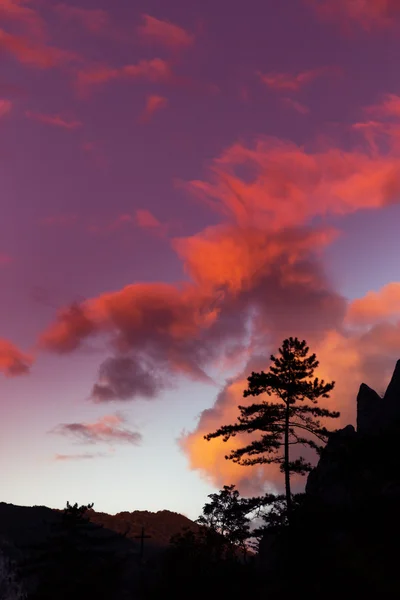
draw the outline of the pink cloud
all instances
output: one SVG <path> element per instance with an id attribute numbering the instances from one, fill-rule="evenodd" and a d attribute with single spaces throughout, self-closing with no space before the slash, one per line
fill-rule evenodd
<path id="1" fill-rule="evenodd" d="M 231 380 L 217 397 L 213 406 L 202 414 L 197 427 L 181 439 L 181 446 L 188 457 L 190 467 L 199 471 L 216 485 L 233 482 L 240 484 L 240 489 L 257 493 L 267 484 L 277 487 L 280 480 L 273 470 L 242 469 L 223 459 L 230 446 L 203 441 L 204 434 L 236 417 L 238 404 L 242 401 L 243 381 L 252 370 L 268 367 L 267 358 L 289 334 L 306 339 L 320 361 L 317 376 L 338 382 L 329 406 L 343 412 L 339 425 L 354 420 L 355 397 L 362 381 L 374 386 L 383 384 L 400 352 L 400 324 L 390 323 L 397 300 L 395 286 L 379 295 L 379 323 L 370 301 L 351 305 L 334 289 L 322 267 L 323 250 L 340 234 L 336 229 L 309 224 L 317 216 L 350 214 L 362 209 L 377 210 L 399 200 L 400 180 L 400 158 L 393 147 L 376 156 L 365 143 L 351 149 L 319 146 L 318 151 L 273 138 L 261 138 L 248 145 L 241 143 L 233 144 L 212 162 L 210 172 L 204 179 L 190 182 L 186 189 L 197 194 L 225 219 L 218 225 L 207 227 L 194 235 L 172 239 L 172 247 L 182 261 L 187 281 L 175 284 L 155 283 L 135 283 L 121 289 L 101 294 L 60 312 L 40 338 L 41 349 L 62 353 L 77 351 L 93 338 L 104 343 L 112 355 L 101 365 L 90 395 L 93 402 L 104 403 L 119 400 L 152 399 L 184 377 L 213 384 L 216 370 L 222 362 L 235 368 L 239 375 Z M 145 212 L 140 217 L 148 227 L 158 227 L 157 219 Z M 357 328 L 350 327 L 349 314 L 354 318 L 367 314 Z"/>
<path id="2" fill-rule="evenodd" d="M 104 457 L 109 455 L 103 453 L 97 452 L 99 453 L 86 453 L 69 455 L 63 454 L 56 454 L 54 458 L 57 462 L 58 461 L 91 460 L 92 459 Z"/>
<path id="3" fill-rule="evenodd" d="M 61 3 L 54 6 L 54 10 L 66 21 L 76 22 L 92 33 L 100 33 L 108 29 L 109 25 L 109 17 L 107 11 L 100 9 L 89 9 Z"/>
<path id="4" fill-rule="evenodd" d="M 157 58 L 149 60 L 142 60 L 135 64 L 127 65 L 117 68 L 113 68 L 105 66 L 101 66 L 90 69 L 80 70 L 77 73 L 76 84 L 79 91 L 83 93 L 93 86 L 99 85 L 103 85 L 111 81 L 122 79 L 141 79 L 155 83 L 166 82 L 171 78 L 172 74 L 169 63 L 163 59 Z"/>
<path id="5" fill-rule="evenodd" d="M 395 94 L 386 94 L 380 103 L 366 108 L 366 113 L 371 113 L 377 116 L 381 117 L 396 118 L 400 118 L 400 96 Z"/>
<path id="6" fill-rule="evenodd" d="M 195 36 L 183 28 L 167 21 L 160 20 L 145 14 L 143 17 L 143 24 L 138 27 L 138 32 L 142 40 L 170 48 L 176 49 L 188 47 L 193 44 L 195 40 Z"/>
<path id="7" fill-rule="evenodd" d="M 387 27 L 392 25 L 400 18 L 400 4 L 397 0 L 304 0 L 315 9 L 318 15 L 325 19 L 339 22 L 346 30 L 352 22 L 359 25 L 367 31 L 377 28 Z"/>
<path id="8" fill-rule="evenodd" d="M 341 71 L 336 67 L 322 67 L 314 69 L 300 72 L 296 74 L 284 73 L 270 73 L 264 74 L 259 72 L 258 75 L 263 83 L 272 89 L 283 91 L 297 91 L 317 78 L 332 73 L 336 74 Z"/>
<path id="9" fill-rule="evenodd" d="M 29 27 L 34 33 L 39 34 L 43 33 L 44 24 L 43 20 L 37 12 L 28 5 L 31 4 L 30 0 L 0 0 L 0 16 L 4 19 L 15 21 L 23 24 Z"/>
<path id="10" fill-rule="evenodd" d="M 77 59 L 76 55 L 70 52 L 51 46 L 45 44 L 39 41 L 31 39 L 27 37 L 19 36 L 8 33 L 0 28 L 0 47 L 16 58 L 20 62 L 29 66 L 45 69 L 67 64 Z"/>
<path id="11" fill-rule="evenodd" d="M 12 261 L 13 260 L 11 256 L 5 253 L 0 253 L 0 267 L 8 266 Z"/>
<path id="12" fill-rule="evenodd" d="M 145 108 L 140 118 L 140 122 L 148 122 L 154 114 L 154 113 L 159 111 L 167 106 L 168 102 L 167 98 L 157 95 L 151 95 L 147 97 L 146 102 Z"/>
<path id="13" fill-rule="evenodd" d="M 135 215 L 135 222 L 140 228 L 150 230 L 162 236 L 166 235 L 169 229 L 169 225 L 165 223 L 161 223 L 149 210 L 143 209 L 137 209 Z"/>
<path id="14" fill-rule="evenodd" d="M 127 429 L 122 426 L 125 421 L 120 415 L 107 415 L 92 423 L 80 423 L 60 424 L 50 432 L 73 437 L 78 442 L 91 444 L 104 442 L 111 443 L 109 442 L 127 443 L 137 445 L 141 442 L 142 438 L 141 433 Z"/>
<path id="15" fill-rule="evenodd" d="M 11 112 L 12 106 L 12 102 L 9 100 L 0 99 L 0 119 L 6 115 L 10 112 Z"/>
<path id="16" fill-rule="evenodd" d="M 28 373 L 33 362 L 33 358 L 30 356 L 22 352 L 8 340 L 0 339 L 0 372 L 3 372 L 7 376 L 11 377 L 16 376 L 23 375 Z"/>
<path id="17" fill-rule="evenodd" d="M 29 118 L 53 126 L 61 128 L 70 130 L 78 128 L 82 126 L 82 122 L 75 120 L 67 119 L 57 114 L 45 114 L 33 112 L 28 110 L 24 114 Z"/>
<path id="18" fill-rule="evenodd" d="M 308 107 L 301 103 L 297 101 L 290 98 L 284 98 L 284 104 L 290 108 L 294 110 L 300 114 L 305 115 L 310 113 L 310 109 Z"/>

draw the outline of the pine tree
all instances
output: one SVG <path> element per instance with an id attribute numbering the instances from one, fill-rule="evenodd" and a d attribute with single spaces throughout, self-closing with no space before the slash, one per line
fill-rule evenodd
<path id="1" fill-rule="evenodd" d="M 291 473 L 305 475 L 312 469 L 312 465 L 301 456 L 293 461 L 290 457 L 291 446 L 298 445 L 314 449 L 319 455 L 331 432 L 322 425 L 320 419 L 338 418 L 340 413 L 316 406 L 320 397 L 329 398 L 329 392 L 334 388 L 335 382 L 326 383 L 318 378 L 312 379 L 315 370 L 319 364 L 314 353 L 308 357 L 309 349 L 305 342 L 291 337 L 285 340 L 279 349 L 280 357 L 270 356 L 272 363 L 268 372 L 253 373 L 248 378 L 248 389 L 244 391 L 244 397 L 266 394 L 277 398 L 276 402 L 263 401 L 247 406 L 239 406 L 240 416 L 235 424 L 222 426 L 216 431 L 205 436 L 206 441 L 222 436 L 225 442 L 239 433 L 249 433 L 260 432 L 261 436 L 243 447 L 234 450 L 225 458 L 246 466 L 261 464 L 279 464 L 285 480 L 286 520 L 290 523 L 292 510 Z"/>

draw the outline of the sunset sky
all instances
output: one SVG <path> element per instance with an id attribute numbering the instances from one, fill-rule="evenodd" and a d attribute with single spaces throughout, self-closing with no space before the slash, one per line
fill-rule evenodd
<path id="1" fill-rule="evenodd" d="M 1 502 L 62 508 L 69 502 L 94 503 L 95 510 L 109 512 L 170 509 L 196 519 L 209 494 L 234 482 L 244 495 L 281 489 L 280 474 L 267 468 L 250 470 L 224 460 L 229 446 L 220 440 L 204 441 L 203 435 L 235 420 L 249 373 L 269 367 L 269 357 L 288 335 L 305 339 L 321 363 L 317 375 L 337 382 L 328 405 L 341 411 L 340 426 L 355 422 L 355 399 L 361 381 L 383 392 L 400 354 L 400 0 L 202 0 L 79 0 L 61 3 L 51 0 L 0 0 L 0 148 L 1 182 L 0 257 L 0 308 Z"/>

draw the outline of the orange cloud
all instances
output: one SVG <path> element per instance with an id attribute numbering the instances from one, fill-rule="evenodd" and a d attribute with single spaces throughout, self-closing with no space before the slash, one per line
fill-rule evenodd
<path id="1" fill-rule="evenodd" d="M 65 20 L 75 22 L 83 26 L 84 28 L 93 33 L 100 33 L 109 28 L 109 17 L 107 11 L 100 9 L 90 9 L 73 6 L 61 3 L 54 6 L 54 10 Z"/>
<path id="2" fill-rule="evenodd" d="M 378 291 L 370 291 L 362 298 L 356 299 L 350 303 L 347 316 L 349 323 L 359 325 L 370 325 L 396 316 L 400 318 L 400 282 L 391 282 L 383 287 Z"/>
<path id="3" fill-rule="evenodd" d="M 333 423 L 325 423 L 330 427 L 343 427 L 349 423 L 355 423 L 356 398 L 361 382 L 365 382 L 382 394 L 388 384 L 400 352 L 400 322 L 395 326 L 387 324 L 381 324 L 360 335 L 353 335 L 335 330 L 329 330 L 318 340 L 314 340 L 310 345 L 311 350 L 316 352 L 320 364 L 315 373 L 320 379 L 336 382 L 329 399 L 321 399 L 321 406 L 342 412 L 340 418 Z M 243 398 L 243 390 L 247 388 L 246 377 L 253 371 L 267 370 L 269 366 L 269 352 L 274 352 L 282 340 L 276 340 L 276 347 L 270 343 L 263 359 L 251 359 L 242 374 L 226 384 L 217 397 L 214 406 L 201 414 L 198 425 L 192 432 L 184 434 L 180 440 L 180 446 L 187 456 L 190 468 L 198 471 L 210 482 L 217 487 L 232 483 L 236 484 L 243 494 L 251 495 L 263 493 L 267 491 L 282 492 L 284 485 L 282 473 L 274 465 L 251 467 L 243 467 L 225 459 L 230 450 L 243 445 L 252 439 L 252 435 L 239 435 L 225 443 L 221 438 L 207 442 L 203 437 L 223 425 L 235 422 L 239 413 L 238 406 L 254 402 L 254 398 Z M 294 487 L 300 491 L 304 479 L 297 477 L 294 481 Z M 317 458 L 313 453 L 306 457 L 315 463 Z M 296 448 L 294 455 L 305 452 Z"/>
<path id="4" fill-rule="evenodd" d="M 123 416 L 117 415 L 107 415 L 92 423 L 79 423 L 61 424 L 52 430 L 51 433 L 71 436 L 79 442 L 91 444 L 102 442 L 124 442 L 137 445 L 141 442 L 142 438 L 140 433 L 122 427 L 124 421 Z"/>
<path id="5" fill-rule="evenodd" d="M 16 58 L 20 62 L 29 66 L 45 69 L 66 64 L 77 59 L 76 55 L 70 52 L 51 46 L 46 45 L 43 43 L 21 36 L 10 34 L 0 28 L 0 47 Z"/>
<path id="6" fill-rule="evenodd" d="M 162 284 L 134 284 L 116 292 L 105 294 L 62 312 L 41 338 L 41 346 L 53 351 L 70 352 L 80 347 L 89 336 L 101 334 L 109 339 L 118 357 L 129 358 L 129 362 L 124 362 L 124 378 L 127 382 L 128 399 L 135 395 L 146 372 L 158 391 L 164 384 L 171 385 L 170 375 L 174 373 L 211 382 L 207 369 L 226 355 L 229 360 L 233 350 L 243 347 L 249 315 L 256 311 L 261 319 L 258 329 L 260 333 L 273 324 L 276 331 L 291 327 L 295 316 L 309 326 L 323 328 L 333 324 L 344 310 L 341 298 L 326 289 L 326 284 L 312 258 L 317 253 L 316 249 L 331 239 L 332 231 L 289 231 L 276 234 L 250 229 L 244 233 L 237 229 L 212 229 L 203 236 L 174 241 L 174 246 L 185 261 L 187 270 L 194 282 L 177 286 Z M 292 309 L 292 320 L 282 313 L 282 303 L 287 293 Z M 112 383 L 110 395 L 107 391 L 107 400 L 122 396 Z M 250 261 L 254 262 L 250 274 L 245 273 Z M 231 256 L 236 238 L 239 249 Z M 314 308 L 307 317 L 306 312 L 310 306 Z M 320 317 L 316 308 L 321 304 Z M 107 370 L 107 382 L 111 378 Z"/>
<path id="7" fill-rule="evenodd" d="M 342 410 L 341 426 L 354 420 L 355 397 L 362 380 L 375 387 L 382 385 L 400 354 L 400 323 L 373 322 L 357 330 L 350 328 L 348 302 L 333 289 L 323 269 L 321 258 L 324 248 L 339 234 L 333 228 L 310 226 L 313 217 L 328 215 L 344 215 L 364 208 L 377 209 L 399 200 L 400 160 L 393 148 L 377 156 L 362 146 L 355 150 L 331 148 L 314 151 L 272 138 L 261 138 L 250 146 L 234 144 L 212 163 L 211 180 L 191 182 L 186 188 L 199 194 L 214 209 L 226 217 L 224 222 L 187 237 L 172 240 L 172 246 L 182 260 L 189 282 L 180 285 L 135 283 L 120 290 L 103 294 L 62 311 L 41 337 L 41 346 L 55 352 L 72 352 L 83 346 L 87 340 L 96 336 L 107 344 L 113 356 L 101 366 L 90 397 L 96 402 L 153 397 L 182 376 L 210 382 L 220 364 L 246 365 L 238 377 L 231 380 L 221 392 L 212 408 L 202 414 L 197 428 L 183 437 L 181 444 L 192 466 L 218 485 L 238 482 L 241 491 L 251 493 L 281 485 L 280 474 L 270 469 L 248 469 L 224 460 L 228 447 L 219 441 L 206 443 L 202 435 L 235 418 L 245 379 L 251 371 L 268 367 L 267 358 L 289 334 L 305 339 L 321 361 L 317 376 L 338 382 L 328 406 Z M 144 213 L 141 218 L 150 227 L 158 227 L 153 215 Z M 386 298 L 384 312 L 387 320 L 392 305 Z M 231 360 L 239 354 L 240 362 Z"/>
<path id="8" fill-rule="evenodd" d="M 396 22 L 400 15 L 400 5 L 398 0 L 364 0 L 360 1 L 356 0 L 306 0 L 316 11 L 318 15 L 325 19 L 339 22 L 343 27 L 347 29 L 350 23 L 356 23 L 366 30 L 369 31 L 375 28 L 380 28 L 389 26 Z"/>
<path id="9" fill-rule="evenodd" d="M 297 91 L 317 78 L 332 72 L 338 73 L 338 68 L 328 67 L 323 67 L 301 72 L 296 74 L 284 73 L 272 73 L 264 74 L 259 72 L 258 74 L 262 82 L 272 89 L 290 91 Z"/>
<path id="10" fill-rule="evenodd" d="M 80 121 L 67 119 L 61 116 L 56 114 L 54 115 L 38 113 L 29 110 L 24 113 L 29 118 L 53 126 L 61 128 L 70 130 L 78 128 L 82 126 L 82 124 Z"/>
<path id="11" fill-rule="evenodd" d="M 345 215 L 363 208 L 376 209 L 400 201 L 400 157 L 396 154 L 373 156 L 366 150 L 344 151 L 338 148 L 331 148 L 317 152 L 310 152 L 294 144 L 271 138 L 261 138 L 251 148 L 238 143 L 228 148 L 212 166 L 212 182 L 195 180 L 185 185 L 215 210 L 241 225 L 255 225 L 278 229 L 306 222 L 315 215 Z M 252 177 L 245 180 L 237 174 L 237 170 L 244 167 L 251 168 Z"/>
<path id="12" fill-rule="evenodd" d="M 310 109 L 308 107 L 301 103 L 297 101 L 290 98 L 284 98 L 284 104 L 290 108 L 291 108 L 300 114 L 305 115 L 310 113 Z"/>
<path id="13" fill-rule="evenodd" d="M 188 47 L 194 43 L 195 39 L 194 35 L 181 27 L 167 21 L 160 20 L 145 14 L 143 17 L 143 24 L 138 27 L 138 32 L 142 40 L 170 48 L 177 49 Z"/>
<path id="14" fill-rule="evenodd" d="M 186 238 L 175 239 L 173 245 L 178 254 L 184 261 L 186 270 L 201 289 L 226 290 L 235 293 L 251 290 L 259 281 L 272 273 L 277 264 L 283 263 L 287 265 L 286 270 L 282 267 L 280 275 L 283 279 L 295 281 L 295 275 L 289 269 L 305 258 L 311 251 L 315 252 L 335 239 L 337 232 L 332 229 L 325 229 L 308 231 L 292 230 L 273 233 L 261 229 L 232 226 L 217 226 L 208 228 L 199 234 Z"/>
<path id="15" fill-rule="evenodd" d="M 243 398 L 243 390 L 247 387 L 245 376 L 227 383 L 217 397 L 214 407 L 203 411 L 195 431 L 183 435 L 179 441 L 180 446 L 188 457 L 190 469 L 199 471 L 209 482 L 218 487 L 232 483 L 238 486 L 242 494 L 248 495 L 261 493 L 267 480 L 270 492 L 276 492 L 276 482 L 280 480 L 279 467 L 273 465 L 267 467 L 244 467 L 224 458 L 232 450 L 240 447 L 251 440 L 254 436 L 239 435 L 224 443 L 221 437 L 210 441 L 203 440 L 205 435 L 214 431 L 222 425 L 235 422 L 239 415 L 238 404 L 245 405 L 251 403 Z"/>
<path id="16" fill-rule="evenodd" d="M 155 58 L 150 60 L 142 60 L 135 64 L 127 65 L 118 68 L 114 68 L 103 66 L 85 70 L 79 70 L 77 74 L 76 85 L 81 92 L 85 92 L 91 87 L 104 84 L 114 80 L 125 79 L 143 79 L 153 83 L 166 82 L 171 78 L 172 73 L 168 62 L 159 58 Z"/>
<path id="17" fill-rule="evenodd" d="M 12 104 L 11 101 L 4 99 L 0 99 L 0 118 L 4 116 L 10 112 L 12 108 Z"/>
<path id="18" fill-rule="evenodd" d="M 167 106 L 168 102 L 167 98 L 157 95 L 149 95 L 146 100 L 146 105 L 144 110 L 140 118 L 140 122 L 148 122 L 154 114 L 156 112 Z"/>
<path id="19" fill-rule="evenodd" d="M 26 374 L 28 373 L 33 362 L 33 358 L 23 353 L 10 342 L 0 338 L 0 372 L 3 372 L 7 376 L 11 377 Z"/>

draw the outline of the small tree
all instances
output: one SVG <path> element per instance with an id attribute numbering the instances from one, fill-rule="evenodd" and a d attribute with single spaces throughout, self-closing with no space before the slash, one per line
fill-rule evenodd
<path id="1" fill-rule="evenodd" d="M 211 502 L 204 505 L 203 510 L 203 514 L 195 521 L 200 525 L 206 526 L 215 531 L 219 534 L 227 541 L 230 546 L 239 546 L 245 553 L 246 549 L 246 541 L 250 536 L 250 520 L 247 515 L 250 511 L 248 505 L 243 502 L 239 495 L 239 491 L 235 489 L 235 485 L 226 486 L 218 493 L 209 495 Z"/>
<path id="2" fill-rule="evenodd" d="M 281 348 L 279 348 L 280 358 L 270 355 L 272 363 L 269 372 L 252 373 L 248 380 L 248 389 L 244 391 L 244 397 L 264 394 L 277 396 L 277 402 L 264 401 L 247 406 L 239 406 L 240 416 L 235 424 L 222 426 L 216 431 L 205 436 L 206 441 L 222 436 L 225 442 L 239 433 L 249 433 L 260 432 L 262 436 L 241 448 L 235 449 L 225 458 L 246 466 L 261 464 L 279 464 L 285 479 L 286 516 L 289 524 L 292 510 L 291 473 L 304 475 L 312 469 L 312 465 L 301 456 L 294 460 L 290 460 L 290 448 L 295 445 L 302 445 L 320 453 L 331 432 L 320 423 L 321 418 L 338 418 L 341 414 L 316 406 L 320 397 L 328 398 L 330 391 L 334 388 L 335 382 L 327 383 L 317 378 L 310 380 L 319 364 L 314 353 L 308 357 L 309 349 L 305 342 L 291 337 L 284 340 Z"/>

